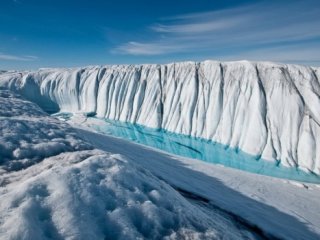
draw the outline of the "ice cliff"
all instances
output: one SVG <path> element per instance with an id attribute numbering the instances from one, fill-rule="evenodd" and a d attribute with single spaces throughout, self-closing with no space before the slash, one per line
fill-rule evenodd
<path id="1" fill-rule="evenodd" d="M 266 159 L 279 161 L 285 166 L 294 166 L 320 174 L 320 68 L 262 62 L 257 63 L 244 61 L 236 62 L 225 62 L 205 61 L 200 63 L 185 62 L 162 65 L 123 65 L 66 69 L 42 69 L 32 72 L 5 72 L 0 75 L 0 87 L 9 89 L 19 93 L 49 112 L 63 111 L 68 112 L 94 112 L 99 117 L 139 124 L 155 128 L 161 128 L 174 132 L 212 140 L 257 156 Z"/>

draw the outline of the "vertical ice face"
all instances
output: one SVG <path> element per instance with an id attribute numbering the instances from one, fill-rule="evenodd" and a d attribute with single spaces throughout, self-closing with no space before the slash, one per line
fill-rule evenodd
<path id="1" fill-rule="evenodd" d="M 229 145 L 233 147 L 239 148 L 249 153 L 260 155 L 265 144 L 266 134 L 266 128 L 264 123 L 265 115 L 265 99 L 263 89 L 257 71 L 256 66 L 246 62 L 241 63 L 236 63 L 222 64 L 223 78 L 224 83 L 223 88 L 222 112 L 217 130 L 214 138 L 221 143 Z"/>
<path id="2" fill-rule="evenodd" d="M 161 126 L 160 102 L 161 102 L 160 68 L 156 65 L 146 65 L 142 66 L 114 66 L 106 69 L 99 79 L 98 83 L 96 111 L 98 117 L 104 117 L 109 119 L 144 124 L 148 123 L 148 126 L 157 128 Z"/>
<path id="3" fill-rule="evenodd" d="M 162 65 L 123 65 L 69 69 L 44 69 L 34 72 L 5 72 L 0 75 L 0 87 L 5 87 L 20 93 L 29 99 L 38 103 L 45 111 L 88 112 L 94 112 L 99 117 L 139 124 L 155 128 L 161 128 L 174 132 L 213 140 L 258 156 L 267 159 L 279 160 L 284 166 L 297 166 L 320 174 L 320 72 L 319 68 L 261 62 L 255 63 L 245 61 L 237 62 L 225 62 L 205 61 L 200 63 L 190 62 L 185 62 Z"/>

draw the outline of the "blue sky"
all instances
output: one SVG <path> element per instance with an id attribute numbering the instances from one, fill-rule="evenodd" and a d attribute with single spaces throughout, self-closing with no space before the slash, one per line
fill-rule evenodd
<path id="1" fill-rule="evenodd" d="M 35 69 L 41 67 L 64 67 L 111 64 L 152 63 L 163 63 L 175 61 L 190 60 L 198 61 L 206 59 L 225 60 L 264 60 L 320 66 L 320 0 L 279 0 L 259 1 L 245 0 L 241 1 L 227 0 L 163 0 L 159 1 L 135 0 L 118 0 L 114 1 L 98 0 L 0 0 L 0 69 Z"/>

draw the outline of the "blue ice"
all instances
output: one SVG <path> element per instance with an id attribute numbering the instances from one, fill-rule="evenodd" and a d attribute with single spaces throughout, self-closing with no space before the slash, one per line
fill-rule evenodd
<path id="1" fill-rule="evenodd" d="M 122 122 L 105 119 L 104 120 L 105 125 L 100 123 L 91 127 L 93 128 L 101 133 L 129 140 L 177 155 L 190 158 L 196 159 L 215 164 L 220 164 L 224 166 L 233 168 L 253 173 L 265 175 L 280 178 L 313 183 L 320 183 L 320 176 L 299 169 L 294 167 L 284 167 L 276 161 L 269 161 L 256 156 L 250 155 L 240 150 L 208 140 L 177 134 L 160 129 L 156 129 L 150 128 L 136 124 Z"/>

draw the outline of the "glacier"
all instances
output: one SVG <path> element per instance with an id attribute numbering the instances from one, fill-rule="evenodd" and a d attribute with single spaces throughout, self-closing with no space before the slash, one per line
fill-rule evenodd
<path id="1" fill-rule="evenodd" d="M 128 141 L 96 133 L 83 122 L 83 117 L 71 123 L 74 127 L 47 114 L 37 105 L 12 92 L 0 88 L 0 239 L 152 239 L 156 238 L 171 239 L 262 239 L 266 238 L 293 239 L 318 239 L 320 234 L 319 205 L 320 188 L 318 184 L 302 183 L 253 174 L 217 165 L 180 157 Z"/>
<path id="2" fill-rule="evenodd" d="M 36 71 L 13 71 L 0 74 L 0 87 L 9 89 L 22 95 L 27 99 L 36 103 L 47 112 L 84 112 L 94 114 L 98 117 L 143 125 L 152 128 L 158 128 L 185 135 L 211 140 L 267 160 L 278 161 L 284 166 L 295 167 L 318 174 L 320 174 L 320 68 L 265 62 L 250 62 L 246 61 L 230 62 L 205 61 L 201 62 L 186 62 L 163 64 L 96 66 L 81 68 L 43 69 Z"/>

